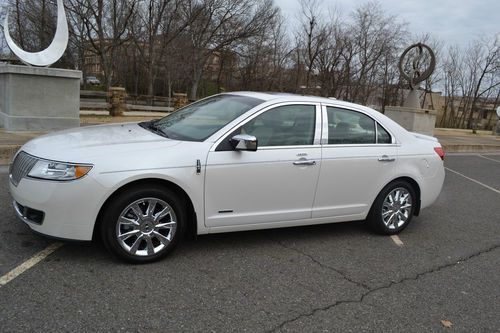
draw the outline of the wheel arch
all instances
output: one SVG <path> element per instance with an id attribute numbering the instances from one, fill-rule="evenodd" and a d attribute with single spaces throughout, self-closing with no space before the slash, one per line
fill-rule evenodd
<path id="1" fill-rule="evenodd" d="M 96 239 L 100 225 L 102 222 L 103 213 L 109 204 L 111 202 L 122 193 L 133 187 L 146 187 L 149 185 L 160 186 L 170 190 L 178 194 L 185 205 L 187 217 L 187 231 L 190 235 L 195 236 L 197 235 L 197 217 L 192 200 L 184 189 L 171 181 L 160 178 L 145 178 L 141 179 L 137 179 L 124 184 L 111 193 L 104 202 L 99 210 L 94 226 L 92 238 Z"/>

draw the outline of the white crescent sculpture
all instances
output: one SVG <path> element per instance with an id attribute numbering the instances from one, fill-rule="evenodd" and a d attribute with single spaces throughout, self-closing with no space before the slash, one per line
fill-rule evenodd
<path id="1" fill-rule="evenodd" d="M 46 49 L 39 52 L 29 52 L 25 51 L 18 46 L 16 44 L 10 36 L 8 21 L 9 12 L 5 16 L 3 27 L 6 42 L 13 53 L 25 64 L 44 67 L 49 66 L 58 61 L 64 53 L 67 47 L 69 38 L 69 34 L 67 20 L 63 0 L 57 0 L 57 26 L 54 38 L 50 45 Z"/>

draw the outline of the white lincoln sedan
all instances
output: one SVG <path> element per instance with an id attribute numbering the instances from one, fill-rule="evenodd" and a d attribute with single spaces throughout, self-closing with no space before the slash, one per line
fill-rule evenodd
<path id="1" fill-rule="evenodd" d="M 360 220 L 364 220 L 376 231 L 383 234 L 396 234 L 405 228 L 419 211 L 433 203 L 441 191 L 444 179 L 443 149 L 435 138 L 409 132 L 379 112 L 363 106 L 325 98 L 272 93 L 237 92 L 212 96 L 189 105 L 162 119 L 146 122 L 97 126 L 73 129 L 43 136 L 26 143 L 14 158 L 10 171 L 10 189 L 16 214 L 35 232 L 57 238 L 87 241 L 100 234 L 107 249 L 116 256 L 129 262 L 142 263 L 161 259 L 173 249 L 187 230 L 196 234 L 203 234 Z"/>

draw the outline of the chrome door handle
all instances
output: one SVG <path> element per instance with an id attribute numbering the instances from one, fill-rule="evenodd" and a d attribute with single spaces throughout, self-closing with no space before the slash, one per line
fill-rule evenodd
<path id="1" fill-rule="evenodd" d="M 315 165 L 316 165 L 316 161 L 306 160 L 301 160 L 293 162 L 294 165 L 298 166 Z"/>
<path id="2" fill-rule="evenodd" d="M 395 160 L 396 159 L 388 156 L 388 155 L 384 155 L 378 159 L 378 161 L 383 162 L 394 162 Z"/>

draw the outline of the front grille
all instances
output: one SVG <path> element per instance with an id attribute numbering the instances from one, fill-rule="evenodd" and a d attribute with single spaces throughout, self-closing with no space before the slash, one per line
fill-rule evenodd
<path id="1" fill-rule="evenodd" d="M 26 177 L 36 163 L 37 159 L 26 153 L 21 151 L 15 158 L 10 169 L 10 178 L 13 184 L 16 186 L 18 185 L 22 178 Z"/>

